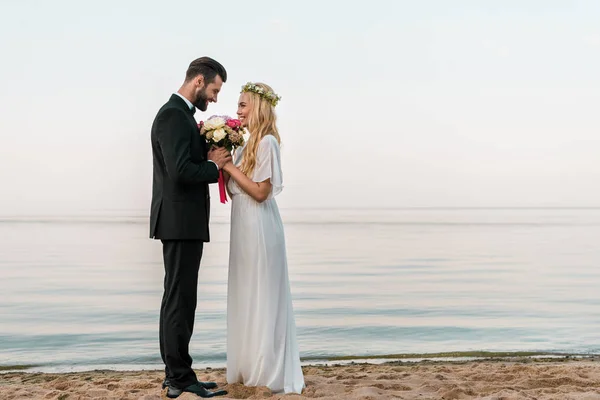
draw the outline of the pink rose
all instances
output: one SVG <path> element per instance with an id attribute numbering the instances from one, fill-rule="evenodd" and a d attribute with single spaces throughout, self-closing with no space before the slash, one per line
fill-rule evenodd
<path id="1" fill-rule="evenodd" d="M 227 126 L 233 129 L 235 129 L 239 127 L 240 125 L 240 121 L 235 119 L 229 119 L 226 123 Z"/>

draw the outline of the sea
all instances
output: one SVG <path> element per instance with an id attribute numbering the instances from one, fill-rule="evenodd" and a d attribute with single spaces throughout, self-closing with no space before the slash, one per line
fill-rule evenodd
<path id="1" fill-rule="evenodd" d="M 300 353 L 304 362 L 364 357 L 375 359 L 386 356 L 454 352 L 538 352 L 556 354 L 600 354 L 600 208 L 405 208 L 401 209 L 282 209 L 287 245 L 289 271 Z M 158 319 L 162 293 L 163 271 L 161 243 L 148 237 L 148 218 L 143 212 L 107 213 L 70 216 L 0 217 L 0 369 L 23 368 L 30 371 L 78 371 L 103 368 L 124 369 L 162 368 L 158 345 Z M 206 245 L 200 268 L 199 294 L 194 333 L 190 349 L 196 367 L 226 365 L 226 296 L 229 230 L 229 215 L 220 215 L 211 219 L 211 242 Z"/>

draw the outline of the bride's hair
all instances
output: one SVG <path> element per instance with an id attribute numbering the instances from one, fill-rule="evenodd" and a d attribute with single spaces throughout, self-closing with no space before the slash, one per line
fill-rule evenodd
<path id="1" fill-rule="evenodd" d="M 247 91 L 248 97 L 248 102 L 251 108 L 247 128 L 250 133 L 250 137 L 244 151 L 244 155 L 240 169 L 245 175 L 250 176 L 255 168 L 258 149 L 261 139 L 267 135 L 272 134 L 277 140 L 279 144 L 281 142 L 276 123 L 276 115 L 274 111 L 274 107 L 269 100 L 252 91 Z M 273 89 L 269 86 L 263 83 L 255 83 L 254 85 L 261 88 L 266 92 L 274 93 Z"/>

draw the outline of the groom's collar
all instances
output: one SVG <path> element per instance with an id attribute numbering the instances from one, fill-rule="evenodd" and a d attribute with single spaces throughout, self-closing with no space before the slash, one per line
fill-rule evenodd
<path id="1" fill-rule="evenodd" d="M 188 108 L 193 114 L 196 110 L 195 109 L 195 107 L 189 100 L 179 93 L 177 92 L 176 92 L 173 94 L 179 97 L 185 102 L 188 107 Z"/>

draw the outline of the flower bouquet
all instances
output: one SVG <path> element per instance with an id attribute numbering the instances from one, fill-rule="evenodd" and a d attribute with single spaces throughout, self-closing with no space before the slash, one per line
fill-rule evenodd
<path id="1" fill-rule="evenodd" d="M 206 141 L 211 145 L 218 147 L 224 147 L 231 152 L 236 148 L 244 144 L 243 130 L 241 126 L 241 122 L 228 116 L 219 116 L 213 115 L 205 121 L 201 121 L 198 125 L 201 135 L 205 137 Z M 227 203 L 227 198 L 225 188 L 225 184 L 222 170 L 220 170 L 218 183 L 221 203 Z"/>

